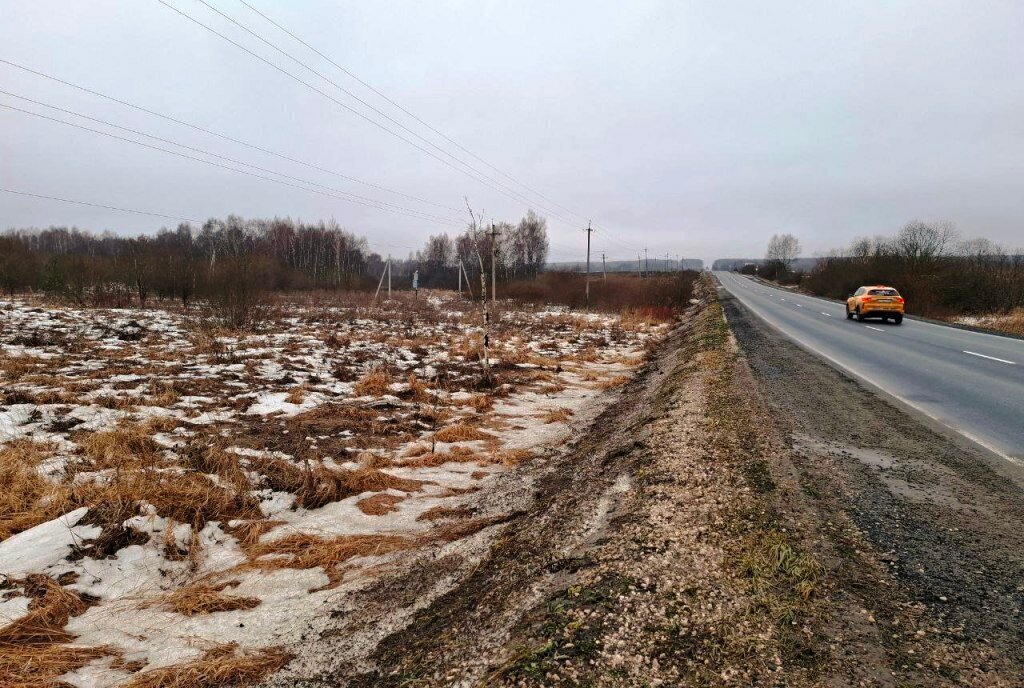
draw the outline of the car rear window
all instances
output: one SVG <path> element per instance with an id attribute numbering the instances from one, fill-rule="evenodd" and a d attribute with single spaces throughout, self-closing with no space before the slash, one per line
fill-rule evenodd
<path id="1" fill-rule="evenodd" d="M 898 296 L 898 292 L 894 289 L 873 289 L 869 290 L 868 294 L 874 296 Z"/>

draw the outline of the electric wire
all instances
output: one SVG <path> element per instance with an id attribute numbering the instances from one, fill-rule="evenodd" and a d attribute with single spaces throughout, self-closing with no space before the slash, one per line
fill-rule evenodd
<path id="1" fill-rule="evenodd" d="M 241 4 L 348 76 L 409 117 L 436 135 L 489 168 L 540 198 L 582 220 L 588 219 L 582 215 L 560 204 L 483 159 L 454 140 L 355 74 L 273 19 L 254 7 L 245 0 L 238 0 Z"/>
<path id="2" fill-rule="evenodd" d="M 414 211 L 402 211 L 380 206 L 370 202 L 304 186 L 254 172 L 249 171 L 164 148 L 82 125 L 10 105 L 0 102 L 0 107 L 103 136 L 212 166 L 250 176 L 263 180 L 376 209 L 410 217 L 421 220 L 430 221 L 451 226 L 459 226 L 456 222 L 442 218 L 438 218 Z"/>
<path id="3" fill-rule="evenodd" d="M 535 205 L 521 195 L 511 190 L 505 190 L 494 184 L 490 183 L 440 156 L 347 104 L 335 98 L 325 91 L 295 75 L 213 28 L 207 25 L 164 0 L 156 1 L 204 29 L 295 81 L 384 131 L 392 135 L 451 168 L 478 182 L 515 200 L 531 205 Z M 564 218 L 547 210 L 552 215 L 567 222 Z"/>
<path id="4" fill-rule="evenodd" d="M 111 122 L 13 93 L 0 89 L 0 94 L 9 96 L 64 113 L 137 135 L 246 167 L 325 189 L 350 197 L 389 208 L 405 212 L 421 213 L 426 217 L 441 219 L 452 222 L 459 222 L 454 218 L 446 218 L 435 216 L 374 199 L 362 196 L 307 180 L 225 156 L 195 147 L 119 125 Z"/>
<path id="5" fill-rule="evenodd" d="M 0 57 L 1 63 L 80 91 L 165 120 L 269 155 L 375 189 L 400 196 L 421 203 L 460 213 L 463 209 L 445 205 L 411 195 L 310 163 L 260 146 L 144 107 L 28 67 Z"/>
<path id="6" fill-rule="evenodd" d="M 198 220 L 153 212 L 96 203 L 28 192 L 24 191 L 0 187 L 0 191 L 11 194 L 66 203 L 111 210 L 127 213 L 157 217 L 165 219 L 177 220 L 197 224 L 201 224 Z"/>

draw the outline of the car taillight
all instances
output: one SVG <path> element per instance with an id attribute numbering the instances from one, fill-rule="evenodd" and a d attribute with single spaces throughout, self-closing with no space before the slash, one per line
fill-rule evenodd
<path id="1" fill-rule="evenodd" d="M 897 302 L 902 304 L 906 302 L 905 301 L 904 298 L 900 297 L 898 297 L 897 300 Z"/>

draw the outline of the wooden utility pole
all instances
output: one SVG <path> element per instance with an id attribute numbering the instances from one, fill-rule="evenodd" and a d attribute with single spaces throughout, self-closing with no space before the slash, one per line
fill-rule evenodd
<path id="1" fill-rule="evenodd" d="M 458 281 L 458 291 L 461 297 L 462 289 L 462 261 L 459 257 Z"/>
<path id="2" fill-rule="evenodd" d="M 587 234 L 587 248 L 586 271 L 586 296 L 585 298 L 586 308 L 589 312 L 590 300 L 590 272 L 591 274 L 590 263 L 591 237 L 593 230 L 591 224 L 588 220 L 588 227 L 584 230 Z"/>
<path id="3" fill-rule="evenodd" d="M 602 252 L 602 258 L 603 276 L 603 280 L 606 284 L 607 280 L 606 257 L 604 252 Z"/>
<path id="4" fill-rule="evenodd" d="M 643 277 L 642 270 L 642 264 L 640 256 L 638 252 L 638 277 L 642 278 Z"/>
<path id="5" fill-rule="evenodd" d="M 391 258 L 389 254 L 388 258 L 387 267 L 388 295 L 388 300 L 390 301 L 392 297 L 392 279 Z"/>
<path id="6" fill-rule="evenodd" d="M 644 268 L 645 276 L 649 276 L 649 265 L 648 254 L 648 250 L 645 246 L 644 251 Z"/>
<path id="7" fill-rule="evenodd" d="M 496 268 L 497 246 L 497 238 L 500 234 L 496 229 L 492 221 L 490 234 L 491 240 L 491 273 L 492 283 L 491 298 L 492 304 L 496 304 Z"/>

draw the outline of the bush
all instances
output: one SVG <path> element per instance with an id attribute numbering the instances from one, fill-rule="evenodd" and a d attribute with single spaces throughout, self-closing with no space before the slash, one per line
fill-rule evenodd
<path id="1" fill-rule="evenodd" d="M 686 307 L 693 293 L 693 285 L 699 273 L 695 271 L 684 271 L 675 273 L 664 273 L 642 278 L 636 275 L 609 274 L 606 281 L 600 274 L 591 275 L 590 294 L 590 305 L 593 310 L 615 312 L 646 307 L 657 307 L 679 310 Z M 533 279 L 513 281 L 499 288 L 498 298 L 507 298 L 519 303 L 537 306 L 550 305 L 561 305 L 580 310 L 586 306 L 586 275 L 573 272 L 545 272 Z"/>

